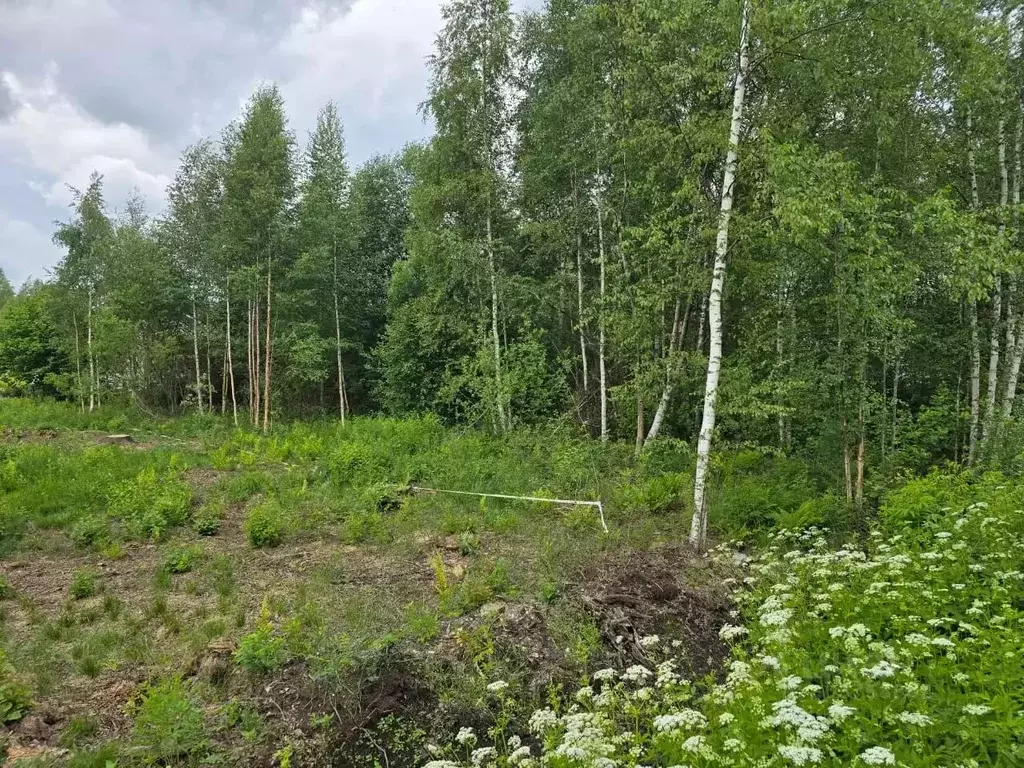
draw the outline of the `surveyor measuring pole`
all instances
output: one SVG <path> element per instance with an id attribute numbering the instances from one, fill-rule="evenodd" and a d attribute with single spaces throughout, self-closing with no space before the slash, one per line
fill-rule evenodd
<path id="1" fill-rule="evenodd" d="M 416 486 L 409 486 L 409 490 L 413 492 L 434 493 L 471 496 L 477 497 L 492 498 L 561 504 L 596 507 L 599 513 L 600 522 L 605 533 L 609 532 L 603 513 L 603 505 L 601 501 L 579 500 L 573 500 L 526 496 L 475 492 L 441 489 L 435 489 Z"/>

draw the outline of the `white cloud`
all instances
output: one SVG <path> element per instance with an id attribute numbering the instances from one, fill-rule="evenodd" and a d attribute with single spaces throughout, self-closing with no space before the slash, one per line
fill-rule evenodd
<path id="1" fill-rule="evenodd" d="M 8 218 L 0 211 L 0 264 L 9 280 L 16 288 L 30 277 L 41 279 L 45 278 L 48 270 L 56 264 L 60 255 L 59 249 L 53 244 L 49 235 L 41 231 L 31 223 L 18 219 Z"/>
<path id="2" fill-rule="evenodd" d="M 105 124 L 84 113 L 56 88 L 56 67 L 52 66 L 39 84 L 30 85 L 9 71 L 0 74 L 15 105 L 12 115 L 0 125 L 0 148 L 6 157 L 28 166 L 33 173 L 44 178 L 45 182 L 29 184 L 51 205 L 64 205 L 71 199 L 66 185 L 83 188 L 93 170 L 104 174 L 109 199 L 119 201 L 135 186 L 155 209 L 159 207 L 174 161 L 154 148 L 144 132 L 125 123 Z"/>
<path id="3" fill-rule="evenodd" d="M 441 24 L 441 3 L 437 0 L 356 0 L 348 9 L 330 12 L 317 4 L 306 6 L 279 43 L 278 51 L 289 65 L 291 76 L 282 80 L 282 90 L 292 114 L 312 115 L 328 100 L 338 101 L 343 118 L 365 125 L 375 123 L 382 129 L 392 120 L 401 120 L 407 127 L 425 96 L 428 74 L 427 59 Z M 377 146 L 385 150 L 396 147 Z"/>

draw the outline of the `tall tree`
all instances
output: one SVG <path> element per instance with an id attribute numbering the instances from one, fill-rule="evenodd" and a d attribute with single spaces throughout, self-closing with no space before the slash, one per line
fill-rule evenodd
<path id="1" fill-rule="evenodd" d="M 342 353 L 350 341 L 343 338 L 342 303 L 346 317 L 360 309 L 351 305 L 351 286 L 361 281 L 353 257 L 353 231 L 349 201 L 349 174 L 346 162 L 341 122 L 335 105 L 331 102 L 321 110 L 306 152 L 305 176 L 301 185 L 301 196 L 298 212 L 298 233 L 302 253 L 294 269 L 297 279 L 307 281 L 307 317 L 315 318 L 327 306 L 332 313 L 333 328 L 330 333 L 334 345 L 338 410 L 343 425 L 350 409 Z"/>
<path id="2" fill-rule="evenodd" d="M 722 297 L 729 244 L 729 231 L 737 172 L 739 147 L 743 122 L 743 113 L 749 64 L 749 42 L 750 0 L 743 0 L 737 62 L 734 75 L 732 112 L 730 120 L 728 148 L 723 172 L 720 213 L 712 281 L 709 296 L 708 316 L 710 348 L 708 361 L 703 414 L 699 437 L 695 477 L 693 514 L 689 538 L 691 545 L 701 551 L 705 546 L 707 534 L 707 508 L 706 504 L 707 476 L 716 415 L 715 411 L 722 357 Z"/>
<path id="3" fill-rule="evenodd" d="M 67 254 L 57 269 L 58 281 L 78 308 L 84 305 L 88 386 L 82 390 L 88 392 L 88 407 L 90 412 L 100 403 L 100 386 L 94 344 L 94 316 L 103 299 L 104 281 L 113 230 L 106 212 L 102 188 L 103 182 L 101 174 L 93 173 L 86 191 L 72 190 L 74 217 L 70 222 L 59 224 L 54 237 L 55 242 L 67 248 Z M 75 325 L 76 345 L 78 340 L 77 321 Z M 77 310 L 72 316 L 78 317 Z"/>
<path id="4" fill-rule="evenodd" d="M 291 206 L 294 195 L 293 138 L 288 129 L 282 98 L 278 89 L 273 85 L 260 87 L 251 98 L 240 123 L 228 130 L 225 136 L 225 161 L 222 211 L 223 243 L 234 282 L 247 288 L 249 307 L 249 345 L 253 353 L 249 376 L 250 415 L 253 422 L 268 430 L 270 421 L 273 348 L 274 273 L 285 268 L 290 255 L 288 234 L 290 229 Z"/>

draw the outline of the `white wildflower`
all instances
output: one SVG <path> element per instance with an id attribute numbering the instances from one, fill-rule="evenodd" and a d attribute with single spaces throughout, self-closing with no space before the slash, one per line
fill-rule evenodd
<path id="1" fill-rule="evenodd" d="M 777 627 L 786 625 L 794 612 L 790 609 L 780 609 L 778 610 L 770 611 L 761 615 L 759 620 L 761 625 L 765 627 Z"/>
<path id="2" fill-rule="evenodd" d="M 506 690 L 509 687 L 507 682 L 503 680 L 497 680 L 487 685 L 487 690 L 493 693 L 499 694 Z"/>
<path id="3" fill-rule="evenodd" d="M 899 666 L 883 659 L 874 666 L 869 668 L 861 668 L 861 674 L 872 679 L 878 679 L 892 677 L 899 670 Z"/>
<path id="4" fill-rule="evenodd" d="M 898 714 L 897 719 L 901 722 L 909 725 L 924 726 L 931 725 L 933 722 L 931 718 L 921 713 L 905 711 Z"/>
<path id="5" fill-rule="evenodd" d="M 816 748 L 803 746 L 779 745 L 778 750 L 779 754 L 785 759 L 798 766 L 819 763 L 822 757 L 822 751 Z"/>
<path id="6" fill-rule="evenodd" d="M 532 714 L 529 720 L 528 726 L 531 732 L 540 736 L 558 724 L 558 716 L 549 708 L 537 710 Z"/>
<path id="7" fill-rule="evenodd" d="M 497 753 L 495 747 L 482 747 L 473 751 L 471 755 L 471 763 L 475 766 L 481 766 L 485 763 L 495 758 Z"/>
<path id="8" fill-rule="evenodd" d="M 855 713 L 854 708 L 845 705 L 841 702 L 836 702 L 828 707 L 828 713 L 832 720 L 838 723 Z"/>
<path id="9" fill-rule="evenodd" d="M 472 728 L 466 727 L 461 727 L 455 739 L 459 744 L 468 745 L 476 744 L 477 738 Z"/>
<path id="10" fill-rule="evenodd" d="M 866 765 L 895 765 L 895 756 L 893 752 L 887 748 L 876 746 L 867 749 L 860 754 L 860 758 Z"/>
<path id="11" fill-rule="evenodd" d="M 704 715 L 694 710 L 685 708 L 676 712 L 656 716 L 653 721 L 654 729 L 660 732 L 670 732 L 690 728 L 703 728 L 708 724 Z"/>
<path id="12" fill-rule="evenodd" d="M 727 640 L 732 640 L 745 635 L 749 633 L 746 627 L 736 626 L 730 624 L 726 624 L 720 629 L 719 634 L 720 638 Z"/>
<path id="13" fill-rule="evenodd" d="M 508 757 L 508 764 L 514 766 L 521 763 L 530 756 L 530 747 L 526 745 L 515 747 Z"/>
<path id="14" fill-rule="evenodd" d="M 623 673 L 621 677 L 622 680 L 628 682 L 636 682 L 638 683 L 652 676 L 651 670 L 641 665 L 633 665 L 626 669 Z"/>
<path id="15" fill-rule="evenodd" d="M 782 679 L 778 682 L 778 686 L 784 690 L 790 691 L 795 690 L 801 685 L 802 680 L 799 676 L 791 675 Z"/>
<path id="16" fill-rule="evenodd" d="M 977 716 L 984 715 L 992 711 L 991 707 L 986 705 L 972 704 L 963 706 L 963 712 L 970 715 L 975 715 Z"/>

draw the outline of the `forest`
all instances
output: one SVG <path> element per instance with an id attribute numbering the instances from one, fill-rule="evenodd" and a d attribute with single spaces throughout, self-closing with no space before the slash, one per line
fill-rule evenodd
<path id="1" fill-rule="evenodd" d="M 1024 350 L 1024 240 L 1020 226 L 1024 117 L 1024 12 L 1008 0 L 548 0 L 540 10 L 511 11 L 508 0 L 446 0 L 421 111 L 432 137 L 352 166 L 337 105 L 325 103 L 309 136 L 296 136 L 278 86 L 259 85 L 234 123 L 185 149 L 162 211 L 108 197 L 97 173 L 52 233 L 63 255 L 50 275 L 17 288 L 0 278 L 0 722 L 0 746 L 21 766 L 256 765 L 613 768 L 824 765 L 1013 766 L 1024 760 L 1024 553 L 1024 432 L 1017 395 Z"/>

